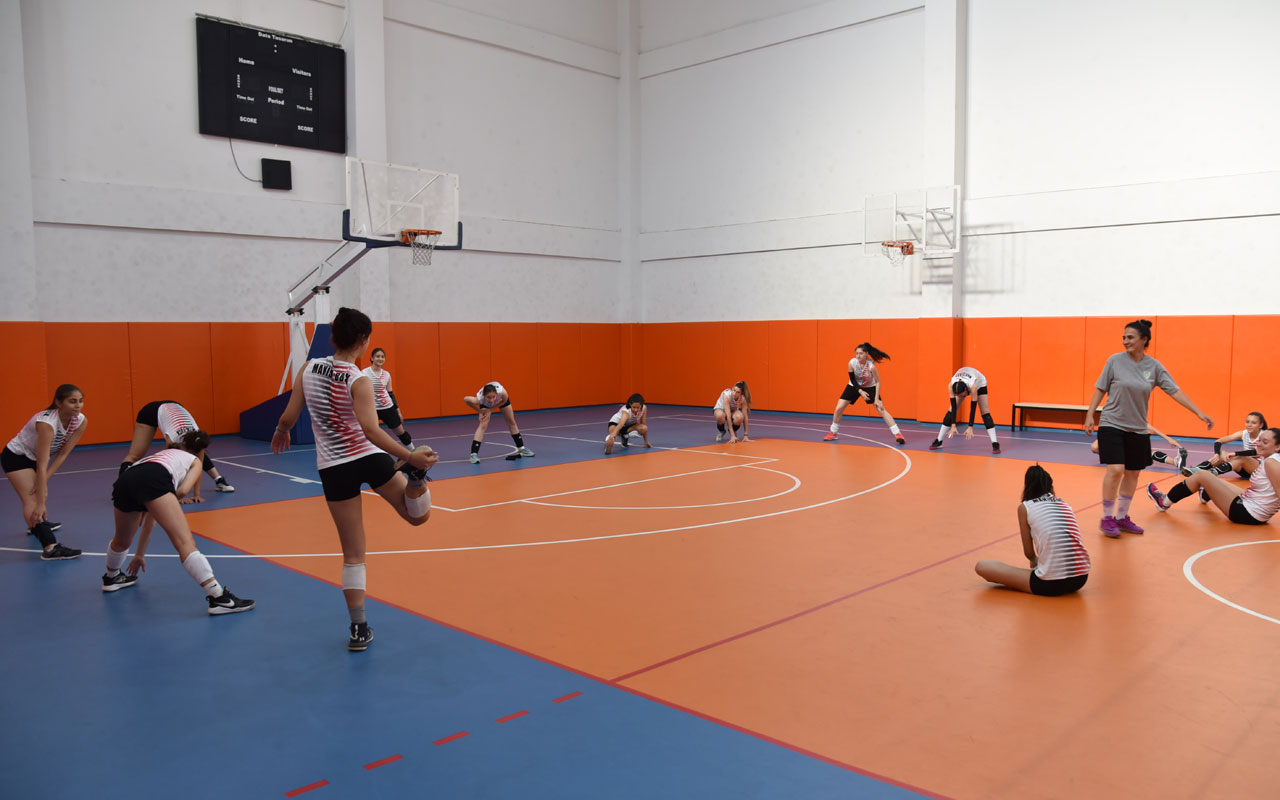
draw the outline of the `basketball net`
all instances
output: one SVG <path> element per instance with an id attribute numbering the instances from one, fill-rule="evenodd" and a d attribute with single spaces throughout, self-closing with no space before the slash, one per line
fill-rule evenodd
<path id="1" fill-rule="evenodd" d="M 905 257 L 913 254 L 914 250 L 914 246 L 912 242 L 906 241 L 885 241 L 881 243 L 881 251 L 884 256 L 889 259 L 893 266 L 900 266 L 905 262 Z"/>
<path id="2" fill-rule="evenodd" d="M 409 243 L 411 250 L 411 263 L 418 266 L 431 265 L 433 251 L 441 235 L 440 231 L 420 229 L 408 229 L 402 232 L 402 241 Z"/>

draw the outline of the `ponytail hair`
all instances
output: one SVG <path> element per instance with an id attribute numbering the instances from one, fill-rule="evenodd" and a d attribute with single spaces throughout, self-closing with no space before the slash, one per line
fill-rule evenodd
<path id="1" fill-rule="evenodd" d="M 1149 347 L 1151 339 L 1151 334 L 1152 322 L 1145 319 L 1138 319 L 1125 325 L 1126 329 L 1134 329 L 1144 341 L 1144 347 Z"/>
<path id="2" fill-rule="evenodd" d="M 1260 421 L 1260 428 L 1266 428 L 1268 427 L 1266 419 L 1264 415 L 1260 412 L 1256 411 L 1252 411 L 1247 414 L 1246 417 L 1252 416 L 1256 416 Z"/>
<path id="3" fill-rule="evenodd" d="M 743 381 L 738 381 L 735 385 L 742 393 L 746 404 L 749 408 L 751 405 L 751 394 L 747 383 L 744 379 Z"/>
<path id="4" fill-rule="evenodd" d="M 73 393 L 83 393 L 80 388 L 72 384 L 62 384 L 57 387 L 53 400 L 46 410 L 54 410 L 62 402 Z"/>
<path id="5" fill-rule="evenodd" d="M 183 436 L 181 442 L 181 448 L 190 453 L 194 454 L 206 449 L 210 442 L 210 436 L 206 431 L 196 429 L 186 432 Z"/>
<path id="6" fill-rule="evenodd" d="M 883 360 L 891 360 L 890 356 L 872 345 L 868 342 L 863 342 L 854 349 L 861 349 L 866 352 L 873 362 L 878 363 Z"/>
<path id="7" fill-rule="evenodd" d="M 1054 490 L 1052 476 L 1042 467 L 1037 463 L 1027 468 L 1024 478 L 1024 487 L 1021 500 L 1026 501 L 1040 497 L 1046 494 L 1052 494 Z"/>
<path id="8" fill-rule="evenodd" d="M 341 307 L 332 322 L 331 329 L 331 339 L 336 348 L 343 350 L 348 350 L 356 346 L 361 340 L 369 337 L 372 332 L 372 323 L 369 317 L 358 310 L 346 307 Z"/>

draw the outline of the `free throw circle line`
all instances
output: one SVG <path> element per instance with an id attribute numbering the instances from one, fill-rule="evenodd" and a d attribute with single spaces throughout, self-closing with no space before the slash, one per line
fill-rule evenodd
<path id="1" fill-rule="evenodd" d="M 1187 559 L 1184 563 L 1183 572 L 1187 580 L 1196 588 L 1210 597 L 1234 609 L 1274 624 L 1280 624 L 1280 620 L 1250 609 L 1227 599 L 1204 586 L 1195 576 L 1193 570 L 1194 565 L 1200 558 L 1222 550 L 1261 544 L 1280 544 L 1280 540 L 1261 540 L 1228 544 L 1208 549 L 1195 554 Z"/>

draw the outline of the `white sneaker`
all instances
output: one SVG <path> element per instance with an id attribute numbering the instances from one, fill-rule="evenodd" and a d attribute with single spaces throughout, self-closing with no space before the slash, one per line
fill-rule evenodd
<path id="1" fill-rule="evenodd" d="M 717 443 L 722 443 L 724 440 L 724 434 L 722 433 L 717 433 L 716 440 Z"/>
<path id="2" fill-rule="evenodd" d="M 471 453 L 469 456 L 469 460 L 471 464 L 476 464 L 480 463 L 480 459 L 477 453 Z"/>
<path id="3" fill-rule="evenodd" d="M 235 488 L 227 482 L 225 478 L 223 478 L 215 482 L 215 491 L 222 493 L 230 493 L 235 492 Z"/>

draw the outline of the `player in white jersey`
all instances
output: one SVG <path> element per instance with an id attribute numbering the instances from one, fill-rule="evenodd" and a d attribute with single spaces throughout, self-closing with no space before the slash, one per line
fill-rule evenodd
<path id="1" fill-rule="evenodd" d="M 867 403 L 874 405 L 895 437 L 896 444 L 905 444 L 905 440 L 892 416 L 885 407 L 880 392 L 880 378 L 876 364 L 883 360 L 890 360 L 890 355 L 876 348 L 867 341 L 856 347 L 854 358 L 849 361 L 848 367 L 849 381 L 839 399 L 835 408 L 829 434 L 824 437 L 824 441 L 835 441 L 838 437 L 839 423 L 847 407 L 861 398 Z"/>
<path id="2" fill-rule="evenodd" d="M 371 366 L 364 369 L 361 373 L 370 379 L 374 388 L 375 407 L 379 420 L 391 431 L 395 434 L 406 447 L 412 447 L 412 438 L 404 428 L 403 421 L 392 386 L 392 374 L 383 368 L 386 361 L 386 351 L 380 347 L 373 350 L 370 357 Z"/>
<path id="3" fill-rule="evenodd" d="M 1078 591 L 1086 583 L 1091 566 L 1090 557 L 1083 544 L 1075 515 L 1067 503 L 1055 495 L 1051 475 L 1037 464 L 1029 467 L 1024 475 L 1024 487 L 1017 514 L 1024 553 L 1031 568 L 1021 568 L 993 560 L 982 560 L 976 564 L 975 571 L 986 580 L 1025 592 L 1045 596 L 1060 596 Z"/>
<path id="4" fill-rule="evenodd" d="M 180 404 L 172 400 L 151 401 L 142 407 L 136 416 L 134 433 L 128 454 L 120 466 L 121 473 L 145 455 L 157 433 L 162 435 L 166 449 L 176 447 L 187 431 L 201 429 L 190 412 Z M 207 454 L 202 455 L 202 468 L 215 481 L 215 491 L 224 493 L 236 491 L 221 474 Z M 193 492 L 182 500 L 183 504 L 204 502 L 198 481 Z"/>
<path id="5" fill-rule="evenodd" d="M 713 408 L 713 414 L 718 432 L 716 439 L 717 443 L 723 442 L 727 431 L 731 444 L 739 440 L 736 433 L 740 426 L 744 430 L 740 441 L 749 442 L 749 414 L 751 403 L 751 394 L 746 381 L 739 381 L 721 392 Z M 731 430 L 726 431 L 726 425 L 731 425 Z"/>
<path id="6" fill-rule="evenodd" d="M 127 569 L 121 570 L 144 513 L 166 532 L 188 574 L 200 585 L 206 594 L 208 615 L 222 615 L 253 610 L 255 601 L 235 596 L 218 582 L 207 559 L 197 548 L 178 499 L 182 495 L 192 491 L 201 478 L 201 455 L 209 442 L 208 434 L 198 429 L 184 433 L 178 447 L 162 450 L 131 465 L 120 474 L 112 489 L 115 525 L 115 532 L 106 553 L 106 571 L 102 578 L 102 591 L 113 592 L 136 585 L 139 571 L 146 571 L 145 557 L 150 535 L 150 527 L 144 531 L 134 558 Z"/>
<path id="7" fill-rule="evenodd" d="M 607 426 L 607 435 L 605 441 L 605 453 L 609 455 L 616 440 L 625 448 L 630 447 L 628 439 L 631 435 L 639 435 L 643 437 L 645 447 L 653 447 L 648 439 L 647 410 L 643 396 L 634 392 L 610 419 Z"/>
<path id="8" fill-rule="evenodd" d="M 412 526 L 424 524 L 429 518 L 431 503 L 425 472 L 439 457 L 426 445 L 411 451 L 380 427 L 375 405 L 373 383 L 355 364 L 368 348 L 372 327 L 369 317 L 356 309 L 340 308 L 331 325 L 331 337 L 336 350 L 334 356 L 309 360 L 295 376 L 293 393 L 272 437 L 272 451 L 277 454 L 289 448 L 290 433 L 305 406 L 309 409 L 316 446 L 317 465 L 325 498 L 340 539 L 343 555 L 341 582 L 350 618 L 349 651 L 364 651 L 374 637 L 365 615 L 366 571 L 366 535 L 362 511 L 361 486 L 366 483 Z M 405 463 L 398 470 L 393 455 Z"/>
<path id="9" fill-rule="evenodd" d="M 1147 494 L 1155 503 L 1159 511 L 1166 511 L 1178 502 L 1199 490 L 1203 491 L 1231 522 L 1248 525 L 1266 524 L 1280 509 L 1280 496 L 1276 493 L 1280 484 L 1280 428 L 1263 428 L 1253 442 L 1259 462 L 1251 474 L 1248 486 L 1244 488 L 1224 480 L 1209 470 L 1192 467 L 1185 469 L 1191 476 L 1171 488 L 1167 495 L 1159 491 L 1153 482 L 1147 485 Z"/>
<path id="10" fill-rule="evenodd" d="M 524 457 L 534 457 L 535 453 L 526 446 L 515 419 L 509 393 L 500 383 L 493 381 L 486 384 L 473 396 L 463 397 L 464 403 L 478 412 L 478 425 L 473 437 L 469 458 L 470 463 L 475 464 L 479 463 L 480 459 L 478 454 L 493 411 L 499 411 L 506 422 L 510 434 L 518 451 L 507 456 L 508 461 Z"/>
<path id="11" fill-rule="evenodd" d="M 81 411 L 85 397 L 79 388 L 70 384 L 63 384 L 56 389 L 54 399 L 48 408 L 33 415 L 0 453 L 0 466 L 20 499 L 23 517 L 29 533 L 37 537 L 42 547 L 41 560 L 66 560 L 81 556 L 81 550 L 67 547 L 59 543 L 53 533 L 61 524 L 47 521 L 48 481 L 58 470 L 83 436 L 87 421 Z"/>
<path id="12" fill-rule="evenodd" d="M 953 375 L 948 384 L 949 400 L 949 410 L 945 416 L 936 439 L 930 444 L 930 449 L 935 450 L 942 448 L 944 436 L 949 439 L 956 434 L 959 418 L 959 404 L 966 396 L 971 398 L 970 405 L 969 425 L 965 432 L 965 438 L 972 438 L 976 412 L 980 410 L 987 433 L 990 440 L 993 453 L 1001 453 L 1000 445 L 997 439 L 994 419 L 989 411 L 988 388 L 987 380 L 981 372 L 971 367 L 962 367 Z"/>
<path id="13" fill-rule="evenodd" d="M 1214 456 L 1206 462 L 1198 465 L 1202 468 L 1209 468 L 1219 475 L 1225 475 L 1234 470 L 1242 477 L 1248 478 L 1257 467 L 1256 437 L 1268 426 L 1262 412 L 1253 411 L 1247 415 L 1243 429 L 1214 441 Z M 1241 441 L 1242 447 L 1229 456 L 1223 456 L 1222 446 L 1233 441 Z"/>

